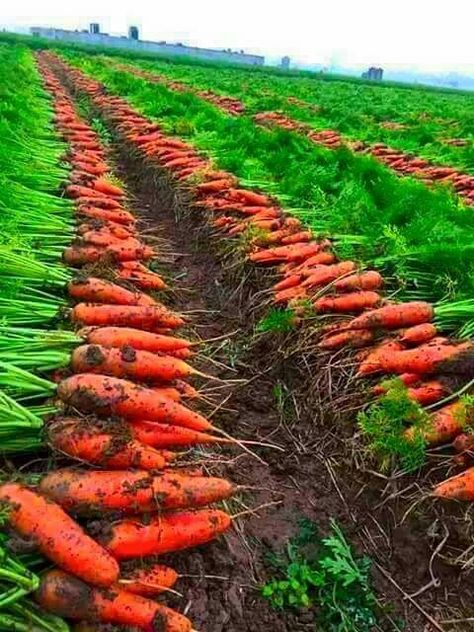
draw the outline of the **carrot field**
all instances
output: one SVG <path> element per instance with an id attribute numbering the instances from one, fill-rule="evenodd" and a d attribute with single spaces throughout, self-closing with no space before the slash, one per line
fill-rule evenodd
<path id="1" fill-rule="evenodd" d="M 452 632 L 473 629 L 474 366 L 474 97 L 468 93 L 265 68 L 255 69 L 46 45 L 39 40 L 5 37 L 0 40 L 0 165 L 2 181 L 0 225 L 0 459 L 0 629 L 24 632 L 255 632 L 376 632 Z"/>

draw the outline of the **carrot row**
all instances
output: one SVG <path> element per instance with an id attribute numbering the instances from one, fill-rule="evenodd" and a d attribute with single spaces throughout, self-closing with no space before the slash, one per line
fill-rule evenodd
<path id="1" fill-rule="evenodd" d="M 170 588 L 179 577 L 172 568 L 143 565 L 142 573 L 128 573 L 118 565 L 121 560 L 180 550 L 211 541 L 231 526 L 229 514 L 207 506 L 228 498 L 237 490 L 229 481 L 176 465 L 176 454 L 167 449 L 211 442 L 231 442 L 213 434 L 218 432 L 204 416 L 182 404 L 181 399 L 196 399 L 200 393 L 185 380 L 200 373 L 183 360 L 192 354 L 192 342 L 168 333 L 182 326 L 185 320 L 147 292 L 165 289 L 165 282 L 143 263 L 156 255 L 153 249 L 140 240 L 137 221 L 126 207 L 126 191 L 113 180 L 99 136 L 77 115 L 73 101 L 59 79 L 52 54 L 38 54 L 38 65 L 48 91 L 54 96 L 55 126 L 70 148 L 66 157 L 72 168 L 63 193 L 75 202 L 78 221 L 75 241 L 64 253 L 63 262 L 79 271 L 66 291 L 74 305 L 69 312 L 70 323 L 78 328 L 78 338 L 85 342 L 73 350 L 69 369 L 59 379 L 57 394 L 65 413 L 46 422 L 47 441 L 58 452 L 82 463 L 83 468 L 69 467 L 48 472 L 32 485 L 16 481 L 0 484 L 0 502 L 7 511 L 9 526 L 23 537 L 34 540 L 42 554 L 58 567 L 43 574 L 36 597 L 41 608 L 74 621 L 130 625 L 141 629 L 168 632 L 191 632 L 192 625 L 188 618 L 154 601 L 154 596 Z M 81 517 L 97 514 L 105 519 L 103 533 L 91 535 L 81 525 Z M 169 165 L 189 168 L 190 161 L 168 156 Z M 139 543 L 129 524 L 146 530 Z M 115 521 L 107 519 L 111 511 Z"/>

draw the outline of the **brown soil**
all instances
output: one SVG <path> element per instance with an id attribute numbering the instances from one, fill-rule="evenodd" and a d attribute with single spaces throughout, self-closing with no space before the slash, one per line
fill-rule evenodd
<path id="1" fill-rule="evenodd" d="M 411 508 L 406 520 L 401 520 L 414 501 L 421 501 L 420 483 L 405 477 L 402 482 L 385 479 L 367 470 L 354 449 L 352 408 L 359 406 L 349 357 L 336 371 L 326 358 L 296 360 L 286 348 L 293 341 L 265 336 L 251 342 L 250 333 L 257 313 L 250 299 L 253 290 L 250 276 L 247 285 L 238 284 L 239 274 L 232 274 L 222 266 L 222 261 L 199 220 L 182 214 L 177 222 L 175 201 L 167 188 L 157 187 L 135 163 L 122 157 L 119 168 L 135 200 L 134 210 L 144 218 L 145 232 L 163 246 L 163 262 L 157 269 L 175 280 L 167 302 L 192 316 L 194 333 L 204 340 L 231 334 L 226 343 L 221 340 L 209 346 L 215 360 L 236 368 L 233 372 L 204 361 L 203 369 L 221 377 L 248 379 L 247 384 L 233 385 L 223 406 L 234 411 L 219 410 L 213 419 L 234 436 L 278 444 L 285 452 L 262 448 L 257 451 L 264 464 L 237 449 L 199 451 L 198 455 L 212 472 L 223 472 L 237 483 L 254 488 L 228 506 L 233 513 L 263 507 L 235 522 L 235 529 L 219 541 L 196 550 L 172 556 L 169 561 L 183 576 L 176 585 L 183 597 L 170 597 L 167 602 L 187 612 L 197 630 L 209 632 L 293 632 L 315 629 L 311 611 L 294 614 L 272 610 L 260 594 L 260 588 L 272 575 L 265 558 L 268 551 L 279 551 L 298 529 L 298 520 L 304 516 L 316 522 L 324 535 L 328 532 L 330 519 L 336 519 L 358 552 L 370 554 L 374 561 L 373 576 L 378 596 L 383 603 L 392 604 L 396 616 L 404 617 L 408 632 L 457 631 L 474 629 L 474 623 L 431 625 L 426 617 L 433 617 L 437 622 L 466 617 L 469 611 L 474 580 L 449 563 L 457 551 L 443 547 L 444 524 L 427 511 Z M 288 407 L 279 408 L 273 391 L 276 384 L 289 388 Z M 310 415 L 299 404 L 306 399 L 315 402 Z M 434 579 L 437 583 L 410 600 L 407 596 L 422 589 Z M 462 521 L 449 523 L 453 530 Z M 333 407 L 322 405 L 330 399 Z M 164 243 L 171 243 L 171 253 Z"/>

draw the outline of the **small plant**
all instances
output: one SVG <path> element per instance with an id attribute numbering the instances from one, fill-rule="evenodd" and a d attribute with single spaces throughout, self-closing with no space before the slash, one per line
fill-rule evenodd
<path id="1" fill-rule="evenodd" d="M 368 440 L 368 451 L 378 460 L 380 469 L 384 472 L 388 470 L 395 460 L 399 462 L 404 471 L 409 472 L 416 470 L 424 464 L 426 457 L 426 443 L 423 431 L 429 423 L 429 415 L 414 401 L 408 397 L 407 389 L 400 379 L 396 378 L 383 383 L 387 393 L 365 411 L 358 414 L 358 423 L 362 431 Z M 409 439 L 405 434 L 405 430 L 409 424 L 415 430 Z"/>
<path id="2" fill-rule="evenodd" d="M 278 333 L 287 333 L 293 330 L 296 324 L 296 316 L 293 310 L 287 309 L 282 310 L 280 309 L 272 308 L 267 314 L 256 326 L 256 333 L 263 333 L 271 332 Z"/>
<path id="3" fill-rule="evenodd" d="M 332 520 L 331 525 L 331 535 L 321 539 L 318 535 L 317 527 L 311 521 L 304 519 L 300 524 L 300 530 L 297 536 L 288 542 L 285 554 L 271 557 L 270 562 L 280 576 L 266 584 L 261 592 L 275 608 L 306 609 L 311 608 L 314 612 L 315 629 L 319 632 L 371 632 L 380 621 L 382 611 L 373 592 L 369 573 L 372 560 L 366 557 L 356 558 L 353 553 L 339 526 Z"/>

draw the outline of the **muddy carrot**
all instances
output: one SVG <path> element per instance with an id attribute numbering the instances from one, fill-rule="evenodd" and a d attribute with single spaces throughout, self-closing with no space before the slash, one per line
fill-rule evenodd
<path id="1" fill-rule="evenodd" d="M 175 570 L 167 566 L 158 564 L 150 564 L 152 565 L 141 567 L 137 567 L 126 573 L 122 573 L 118 586 L 123 590 L 144 596 L 155 596 L 174 586 L 179 576 Z"/>
<path id="2" fill-rule="evenodd" d="M 361 291 L 351 292 L 338 296 L 324 296 L 313 301 L 313 306 L 317 313 L 357 313 L 375 307 L 380 304 L 382 297 L 375 291 Z"/>
<path id="3" fill-rule="evenodd" d="M 230 440 L 176 425 L 155 423 L 146 421 L 130 421 L 129 423 L 132 436 L 141 443 L 152 447 L 161 449 L 166 448 L 173 448 L 203 444 L 222 443 L 230 443 Z"/>
<path id="4" fill-rule="evenodd" d="M 400 341 L 404 344 L 413 346 L 423 344 L 433 339 L 437 334 L 437 328 L 431 323 L 423 323 L 425 324 L 416 325 L 405 330 L 400 337 Z"/>
<path id="5" fill-rule="evenodd" d="M 202 374 L 180 359 L 169 356 L 159 356 L 149 351 L 137 350 L 130 345 L 126 345 L 120 348 L 103 346 L 94 344 L 80 346 L 73 350 L 71 358 L 71 368 L 76 373 L 95 373 L 129 379 L 144 382 L 169 382 L 174 380 Z"/>
<path id="6" fill-rule="evenodd" d="M 356 348 L 366 346 L 373 342 L 374 338 L 372 331 L 368 330 L 354 330 L 356 331 L 351 331 L 336 333 L 332 335 L 325 336 L 322 341 L 318 345 L 318 347 L 325 350 L 336 350 L 345 347 Z"/>
<path id="7" fill-rule="evenodd" d="M 192 626 L 190 621 L 182 615 L 147 598 L 117 588 L 107 589 L 93 588 L 80 580 L 59 570 L 50 570 L 42 576 L 39 588 L 35 595 L 36 600 L 43 609 L 56 615 L 70 619 L 96 621 L 104 623 L 120 624 L 136 626 L 146 630 L 164 632 L 191 632 Z"/>
<path id="8" fill-rule="evenodd" d="M 83 215 L 92 219 L 97 219 L 124 225 L 133 225 L 136 220 L 129 212 L 122 210 L 110 210 L 92 207 L 93 206 L 85 206 L 78 209 L 78 214 Z"/>
<path id="9" fill-rule="evenodd" d="M 135 349 L 157 353 L 163 353 L 171 355 L 176 351 L 190 348 L 192 343 L 186 339 L 153 333 L 127 327 L 95 327 L 85 328 L 79 331 L 78 335 L 82 336 L 88 343 L 102 345 L 106 347 L 121 347 L 128 345 Z"/>
<path id="10" fill-rule="evenodd" d="M 0 501 L 10 507 L 8 521 L 11 527 L 22 536 L 35 542 L 42 553 L 49 559 L 65 570 L 94 585 L 109 586 L 119 579 L 119 567 L 115 560 L 96 542 L 84 533 L 81 527 L 71 518 L 64 511 L 60 506 L 21 484 L 8 483 L 0 486 Z"/>
<path id="11" fill-rule="evenodd" d="M 118 560 L 122 560 L 153 555 L 159 555 L 198 546 L 211 541 L 229 529 L 231 525 L 231 517 L 223 511 L 211 509 L 204 510 L 180 512 L 151 517 L 149 521 L 143 523 L 136 520 L 125 520 L 112 524 L 100 538 L 101 544 Z"/>
<path id="12" fill-rule="evenodd" d="M 49 429 L 48 435 L 50 443 L 58 450 L 74 458 L 90 464 L 112 469 L 138 468 L 145 470 L 155 470 L 163 469 L 167 464 L 167 460 L 161 452 L 130 437 L 125 434 L 111 434 L 84 424 L 79 419 L 71 418 L 54 419 Z"/>
<path id="13" fill-rule="evenodd" d="M 68 292 L 71 297 L 79 301 L 95 303 L 99 303 L 123 305 L 153 305 L 157 302 L 146 294 L 137 291 L 133 292 L 109 281 L 93 277 L 89 277 L 84 279 L 78 278 L 71 281 L 68 285 Z"/>
<path id="14" fill-rule="evenodd" d="M 124 193 L 122 189 L 114 185 L 108 181 L 102 178 L 97 178 L 93 183 L 93 189 L 108 196 L 117 197 L 123 197 Z"/>
<path id="15" fill-rule="evenodd" d="M 461 374 L 470 372 L 472 364 L 473 346 L 470 342 L 454 345 L 450 344 L 438 343 L 433 339 L 428 343 L 409 350 L 401 349 L 391 355 L 386 355 L 382 360 L 383 369 L 387 372 L 399 374 L 408 372 L 422 375 L 436 373 L 454 373 Z"/>
<path id="16" fill-rule="evenodd" d="M 474 467 L 471 467 L 463 472 L 444 481 L 436 486 L 433 491 L 433 495 L 439 498 L 453 500 L 470 501 L 474 500 Z"/>
<path id="17" fill-rule="evenodd" d="M 60 505 L 67 511 L 85 515 L 93 515 L 105 511 L 121 511 L 127 513 L 137 513 L 175 509 L 194 508 L 229 498 L 235 491 L 235 487 L 225 479 L 207 476 L 190 476 L 174 470 L 153 475 L 149 472 L 120 470 L 106 471 L 97 471 L 65 468 L 58 470 L 54 470 L 43 476 L 38 488 L 42 494 Z"/>
<path id="18" fill-rule="evenodd" d="M 355 329 L 395 329 L 427 323 L 432 321 L 434 313 L 432 305 L 428 303 L 419 301 L 420 302 L 413 302 L 387 305 L 378 309 L 370 311 L 355 318 L 348 324 L 348 328 Z"/>
<path id="19" fill-rule="evenodd" d="M 410 398 L 416 401 L 423 406 L 427 406 L 435 403 L 447 396 L 449 392 L 443 384 L 437 380 L 430 380 L 432 381 L 423 382 L 416 386 L 408 389 L 407 393 Z"/>
<path id="20" fill-rule="evenodd" d="M 449 442 L 461 433 L 468 420 L 468 411 L 464 403 L 458 401 L 442 408 L 431 416 L 429 424 L 426 429 L 422 429 L 422 435 L 429 445 L 437 445 Z M 406 438 L 411 438 L 414 432 L 413 428 L 409 428 L 405 433 Z"/>
<path id="21" fill-rule="evenodd" d="M 336 264 L 325 266 L 321 265 L 321 267 L 314 269 L 308 277 L 303 281 L 302 286 L 306 288 L 311 288 L 320 287 L 332 282 L 350 272 L 356 268 L 356 264 L 351 261 L 344 261 Z"/>
<path id="22" fill-rule="evenodd" d="M 73 323 L 88 326 L 105 326 L 112 325 L 136 328 L 146 330 L 154 330 L 155 328 L 162 327 L 174 329 L 184 324 L 184 320 L 160 304 L 145 306 L 106 305 L 90 303 L 78 303 L 71 311 L 71 319 Z"/>
<path id="23" fill-rule="evenodd" d="M 160 423 L 168 423 L 204 432 L 213 430 L 211 423 L 199 414 L 151 390 L 122 379 L 92 374 L 78 374 L 65 379 L 58 386 L 58 394 L 61 400 L 83 412 L 92 412 L 103 415 L 115 415 L 136 420 L 144 419 Z"/>
<path id="24" fill-rule="evenodd" d="M 88 245 L 80 246 L 72 246 L 65 249 L 63 253 L 63 259 L 66 264 L 73 267 L 79 267 L 88 264 L 94 263 L 106 259 L 110 259 L 114 261 L 141 260 L 152 259 L 155 255 L 154 249 L 144 245 L 138 246 L 134 245 L 130 245 L 123 240 L 120 240 L 116 243 L 112 243 L 105 247 Z"/>
<path id="25" fill-rule="evenodd" d="M 363 376 L 383 371 L 384 359 L 394 353 L 404 348 L 398 341 L 389 340 L 383 342 L 374 349 L 362 362 L 358 371 L 358 376 Z"/>
<path id="26" fill-rule="evenodd" d="M 333 287 L 336 292 L 352 292 L 358 290 L 377 290 L 383 287 L 383 278 L 377 271 L 368 271 L 367 272 L 357 273 L 335 281 Z"/>

